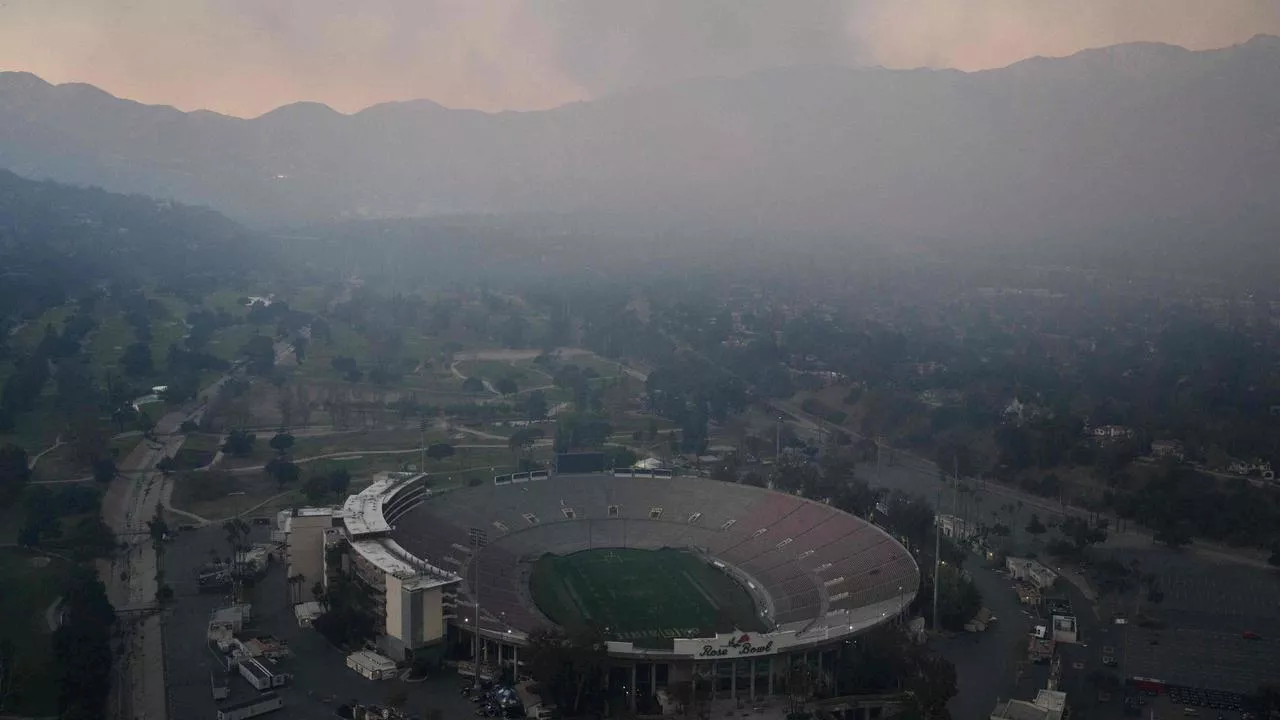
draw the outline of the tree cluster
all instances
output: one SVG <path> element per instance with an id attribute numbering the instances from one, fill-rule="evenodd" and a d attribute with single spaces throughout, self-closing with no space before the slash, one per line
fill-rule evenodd
<path id="1" fill-rule="evenodd" d="M 314 504 L 318 504 L 327 500 L 344 497 L 347 493 L 351 478 L 350 474 L 345 468 L 338 468 L 327 474 L 310 476 L 304 484 L 302 490 L 308 501 Z"/>
<path id="2" fill-rule="evenodd" d="M 68 720 L 95 720 L 104 717 L 106 699 L 110 691 L 113 657 L 110 641 L 111 626 L 115 623 L 115 612 L 107 598 L 105 585 L 87 568 L 76 568 L 63 593 L 63 623 L 53 635 L 54 654 L 58 669 L 58 695 L 59 717 Z"/>

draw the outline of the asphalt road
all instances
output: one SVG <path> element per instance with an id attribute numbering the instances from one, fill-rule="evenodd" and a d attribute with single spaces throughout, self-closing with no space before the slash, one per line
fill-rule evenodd
<path id="1" fill-rule="evenodd" d="M 999 619 L 987 631 L 980 633 L 961 633 L 934 641 L 935 648 L 955 665 L 959 692 L 948 705 L 953 718 L 988 718 L 998 699 L 1033 697 L 1036 688 L 1043 688 L 1048 675 L 1048 666 L 1025 663 L 1027 639 L 1033 622 L 1019 601 L 1010 581 L 995 571 L 981 566 L 974 555 L 966 564 L 984 598 L 984 603 Z"/>
<path id="2" fill-rule="evenodd" d="M 345 654 L 327 643 L 317 632 L 298 627 L 290 605 L 284 563 L 278 560 L 272 563 L 265 577 L 246 592 L 254 610 L 248 633 L 278 637 L 290 646 L 293 656 L 274 665 L 274 670 L 293 674 L 293 683 L 277 691 L 283 697 L 286 707 L 270 716 L 282 720 L 312 720 L 332 716 L 337 705 L 357 700 L 363 703 L 382 703 L 393 688 L 403 686 L 409 697 L 407 709 L 423 714 L 429 708 L 438 708 L 450 719 L 470 718 L 476 708 L 458 693 L 459 680 L 450 670 L 421 683 L 367 680 L 345 667 Z M 164 551 L 165 573 L 176 594 L 176 603 L 166 619 L 166 663 L 169 699 L 175 718 L 212 718 L 217 706 L 211 695 L 210 675 L 221 665 L 205 639 L 210 612 L 231 602 L 227 595 L 199 593 L 195 578 L 197 569 L 215 554 L 226 557 L 230 552 L 224 532 L 216 525 L 181 533 Z M 231 678 L 232 702 L 252 696 L 257 692 L 238 674 Z M 270 529 L 255 525 L 251 527 L 251 542 L 267 542 Z"/>
<path id="3" fill-rule="evenodd" d="M 99 570 L 113 606 L 127 616 L 117 627 L 118 645 L 124 650 L 118 658 L 110 709 L 116 716 L 147 720 L 164 720 L 167 716 L 165 697 L 164 639 L 162 622 L 158 615 L 136 619 L 129 616 L 135 611 L 154 606 L 157 588 L 156 557 L 149 537 L 147 523 L 158 513 L 166 479 L 154 468 L 162 458 L 176 454 L 186 438 L 177 431 L 185 420 L 201 421 L 205 407 L 204 402 L 193 402 L 158 419 L 154 431 L 155 441 L 144 440 L 120 463 L 118 476 L 111 484 L 103 501 L 103 518 L 124 547 L 110 562 L 99 563 Z M 200 397 L 211 397 L 230 378 L 230 374 L 220 378 L 200 393 Z"/>

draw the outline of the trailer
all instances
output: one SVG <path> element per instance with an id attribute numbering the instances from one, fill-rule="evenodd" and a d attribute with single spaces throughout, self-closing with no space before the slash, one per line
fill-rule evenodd
<path id="1" fill-rule="evenodd" d="M 268 692 L 253 698 L 226 706 L 218 710 L 216 716 L 217 720 L 247 720 L 283 708 L 283 701 L 275 692 Z"/>
<path id="2" fill-rule="evenodd" d="M 241 675 L 256 689 L 260 691 L 270 690 L 273 686 L 273 674 L 259 661 L 253 658 L 247 658 L 238 663 L 238 669 Z"/>
<path id="3" fill-rule="evenodd" d="M 215 701 L 227 699 L 230 693 L 229 682 L 229 677 L 224 673 L 220 673 L 216 671 L 210 671 L 210 680 L 212 696 Z"/>

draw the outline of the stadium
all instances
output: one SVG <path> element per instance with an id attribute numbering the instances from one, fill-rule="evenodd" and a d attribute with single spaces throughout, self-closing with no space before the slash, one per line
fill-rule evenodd
<path id="1" fill-rule="evenodd" d="M 589 625 L 604 630 L 612 666 L 640 693 L 656 693 L 676 682 L 706 679 L 717 697 L 749 699 L 774 694 L 775 683 L 798 658 L 820 665 L 825 654 L 852 636 L 897 618 L 914 599 L 921 579 L 917 565 L 905 548 L 875 525 L 819 502 L 755 487 L 636 470 L 589 474 L 528 473 L 499 477 L 480 486 L 435 493 L 425 487 L 425 476 L 388 476 L 348 499 L 325 539 L 349 542 L 352 568 L 381 598 L 383 652 L 399 660 L 449 646 L 472 646 L 479 627 L 481 666 L 518 665 L 521 648 L 533 630 L 556 625 L 568 631 Z"/>

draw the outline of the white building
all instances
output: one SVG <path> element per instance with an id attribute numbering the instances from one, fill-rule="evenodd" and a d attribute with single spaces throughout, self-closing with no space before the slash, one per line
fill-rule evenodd
<path id="1" fill-rule="evenodd" d="M 1039 690 L 1035 701 L 1011 700 L 999 703 L 989 716 L 991 720 L 1061 720 L 1064 716 L 1066 705 L 1066 692 L 1047 690 Z"/>
<path id="2" fill-rule="evenodd" d="M 251 606 L 247 604 L 242 604 L 216 610 L 211 614 L 207 629 L 207 640 L 217 646 L 221 651 L 226 652 L 235 641 L 235 635 L 241 631 L 251 615 Z"/>
<path id="3" fill-rule="evenodd" d="M 283 511 L 277 516 L 277 532 L 275 536 L 286 545 L 287 577 L 302 576 L 301 591 L 302 599 L 315 600 L 313 589 L 317 582 L 325 584 L 325 532 L 334 528 L 338 519 L 338 512 L 333 508 L 321 507 L 317 508 L 306 507 Z"/>
<path id="4" fill-rule="evenodd" d="M 291 567 L 289 573 L 303 575 L 304 598 L 316 580 L 326 578 L 326 549 L 344 541 L 349 547 L 342 566 L 369 589 L 378 603 L 380 651 L 394 660 L 408 659 L 414 651 L 441 644 L 446 633 L 446 617 L 451 617 L 455 587 L 462 580 L 457 575 L 412 556 L 389 537 L 393 522 L 428 496 L 423 474 L 388 473 L 375 480 L 367 489 L 346 499 L 341 511 L 329 508 L 304 508 L 282 513 Z"/>
<path id="5" fill-rule="evenodd" d="M 1077 620 L 1075 616 L 1052 615 L 1053 640 L 1058 643 L 1074 644 L 1078 642 L 1078 631 Z"/>
<path id="6" fill-rule="evenodd" d="M 346 663 L 348 667 L 367 679 L 374 680 L 394 679 L 398 675 L 396 663 L 387 657 L 370 651 L 365 650 L 353 653 L 348 656 Z"/>
<path id="7" fill-rule="evenodd" d="M 323 604 L 313 601 L 296 604 L 294 608 L 295 617 L 298 623 L 299 627 L 310 627 L 315 619 L 324 613 L 324 609 Z"/>
<path id="8" fill-rule="evenodd" d="M 1006 568 L 1013 578 L 1029 583 L 1042 590 L 1053 586 L 1058 577 L 1057 573 L 1035 560 L 1027 558 L 1008 557 L 1006 561 Z"/>
<path id="9" fill-rule="evenodd" d="M 967 540 L 977 534 L 977 528 L 975 523 L 969 522 L 958 516 L 946 514 L 941 514 L 937 516 L 939 528 L 944 536 L 957 541 Z"/>

